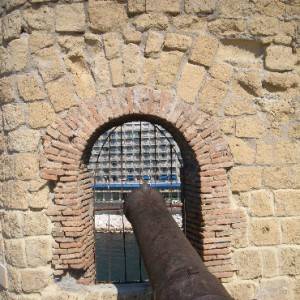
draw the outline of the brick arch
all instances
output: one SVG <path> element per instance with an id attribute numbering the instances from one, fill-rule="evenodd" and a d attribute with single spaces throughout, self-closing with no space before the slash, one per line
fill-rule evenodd
<path id="1" fill-rule="evenodd" d="M 52 262 L 55 276 L 60 277 L 66 272 L 70 272 L 79 282 L 88 284 L 94 282 L 95 277 L 93 211 L 93 193 L 91 188 L 92 178 L 85 164 L 86 156 L 99 134 L 99 130 L 104 130 L 106 126 L 118 118 L 134 116 L 153 118 L 164 120 L 165 124 L 179 133 L 192 151 L 199 168 L 184 176 L 187 202 L 186 211 L 187 216 L 190 220 L 187 235 L 204 260 L 210 270 L 219 278 L 227 278 L 233 275 L 231 260 L 231 230 L 234 224 L 243 222 L 231 207 L 228 197 L 228 190 L 226 173 L 233 163 L 229 147 L 221 135 L 214 121 L 195 107 L 180 101 L 169 92 L 153 90 L 145 87 L 135 87 L 126 89 L 116 89 L 108 96 L 93 102 L 84 103 L 77 107 L 70 109 L 66 116 L 57 119 L 55 123 L 48 127 L 44 137 L 42 154 L 41 177 L 54 183 L 54 199 L 47 213 L 51 218 L 54 226 L 52 234 L 55 241 L 53 248 L 53 258 Z"/>

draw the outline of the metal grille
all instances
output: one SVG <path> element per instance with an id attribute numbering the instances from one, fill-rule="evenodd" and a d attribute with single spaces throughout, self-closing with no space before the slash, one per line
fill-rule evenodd
<path id="1" fill-rule="evenodd" d="M 182 227 L 182 201 L 180 173 L 181 173 L 182 161 L 180 150 L 170 133 L 160 126 L 152 123 L 139 121 L 140 122 L 128 122 L 110 129 L 100 136 L 93 147 L 89 164 L 89 168 L 94 171 L 95 219 L 97 280 L 103 282 L 122 282 L 143 281 L 147 278 L 130 223 L 126 219 L 123 213 L 123 200 L 127 193 L 138 188 L 145 182 L 153 188 L 158 189 L 164 196 L 166 203 L 178 224 Z"/>

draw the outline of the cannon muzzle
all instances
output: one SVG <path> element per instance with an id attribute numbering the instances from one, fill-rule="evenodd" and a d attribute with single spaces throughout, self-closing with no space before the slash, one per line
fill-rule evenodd
<path id="1" fill-rule="evenodd" d="M 144 187 L 130 194 L 125 201 L 124 207 L 125 215 L 131 223 L 135 234 L 154 293 L 154 299 L 159 300 L 228 300 L 232 299 L 221 284 L 207 269 L 204 265 L 199 255 L 186 238 L 176 223 L 167 209 L 163 197 L 159 192 Z"/>

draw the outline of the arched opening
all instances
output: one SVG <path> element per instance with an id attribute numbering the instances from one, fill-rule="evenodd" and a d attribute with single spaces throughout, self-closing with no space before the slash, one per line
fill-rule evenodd
<path id="1" fill-rule="evenodd" d="M 117 283 L 140 282 L 147 280 L 147 276 L 132 229 L 123 213 L 123 200 L 129 192 L 138 188 L 144 183 L 148 184 L 153 188 L 159 190 L 164 196 L 168 209 L 177 223 L 188 236 L 197 228 L 199 233 L 200 221 L 192 218 L 198 216 L 195 212 L 195 205 L 190 207 L 185 200 L 186 193 L 193 202 L 192 197 L 200 196 L 200 192 L 192 182 L 196 181 L 199 168 L 190 148 L 184 138 L 180 133 L 173 129 L 175 136 L 168 130 L 171 126 L 166 121 L 148 116 L 131 115 L 131 116 L 112 121 L 104 130 L 99 129 L 98 138 L 93 137 L 94 143 L 90 150 L 88 161 L 88 169 L 92 171 L 94 182 L 93 186 L 94 192 L 95 251 L 96 265 L 96 282 L 113 282 Z M 198 241 L 198 250 L 202 249 Z M 194 189 L 189 188 L 194 185 Z"/>

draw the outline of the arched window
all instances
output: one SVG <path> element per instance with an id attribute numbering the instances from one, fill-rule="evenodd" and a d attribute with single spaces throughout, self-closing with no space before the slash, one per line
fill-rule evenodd
<path id="1" fill-rule="evenodd" d="M 99 136 L 93 147 L 89 162 L 89 167 L 94 173 L 94 193 L 95 197 L 94 210 L 96 249 L 96 277 L 98 282 L 113 282 L 117 283 L 134 282 L 139 282 L 147 280 L 147 276 L 130 223 L 127 220 L 123 213 L 123 201 L 128 193 L 140 187 L 142 183 L 147 183 L 153 188 L 159 190 L 165 198 L 166 204 L 178 225 L 183 228 L 182 215 L 183 207 L 181 175 L 182 169 L 182 159 L 179 147 L 169 132 L 160 125 L 144 121 L 133 121 L 114 126 Z"/>

